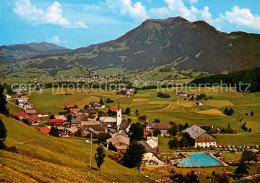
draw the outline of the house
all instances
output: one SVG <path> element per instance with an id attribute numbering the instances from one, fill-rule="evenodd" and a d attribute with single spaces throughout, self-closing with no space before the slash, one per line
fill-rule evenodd
<path id="1" fill-rule="evenodd" d="M 46 126 L 44 127 L 39 128 L 39 131 L 45 134 L 49 134 L 50 132 L 50 128 Z"/>
<path id="2" fill-rule="evenodd" d="M 36 115 L 41 118 L 44 117 L 48 117 L 50 115 L 47 113 L 41 113 L 37 112 Z"/>
<path id="3" fill-rule="evenodd" d="M 15 112 L 15 114 L 14 112 L 12 116 L 17 119 L 19 120 L 28 119 L 29 117 L 29 115 L 27 113 L 23 112 Z"/>
<path id="4" fill-rule="evenodd" d="M 119 134 L 114 134 L 112 138 L 107 139 L 106 143 L 108 147 L 110 143 L 117 149 L 117 152 L 124 152 L 122 153 L 126 152 L 127 149 L 130 144 L 130 139 L 126 134 L 122 134 L 123 133 Z"/>
<path id="5" fill-rule="evenodd" d="M 129 130 L 131 126 L 131 124 L 129 123 L 127 118 L 125 118 L 125 120 L 124 118 L 118 128 L 119 131 L 124 131 L 129 132 Z"/>
<path id="6" fill-rule="evenodd" d="M 209 134 L 203 129 L 196 125 L 194 125 L 182 131 L 185 133 L 188 133 L 194 141 L 195 145 L 194 143 L 195 148 L 198 147 L 206 147 L 215 146 L 217 145 L 216 140 L 216 138 Z"/>
<path id="7" fill-rule="evenodd" d="M 64 115 L 55 115 L 54 118 L 57 119 L 61 119 L 65 121 L 67 121 L 67 117 Z"/>
<path id="8" fill-rule="evenodd" d="M 63 126 L 64 124 L 64 120 L 62 119 L 49 119 L 48 123 L 52 125 L 50 126 Z"/>
<path id="9" fill-rule="evenodd" d="M 8 94 L 4 96 L 6 96 L 6 99 L 11 99 L 11 95 Z"/>
<path id="10" fill-rule="evenodd" d="M 147 142 L 142 140 L 143 141 L 138 141 L 138 143 L 144 146 L 146 151 L 147 152 L 156 153 L 156 152 Z"/>
<path id="11" fill-rule="evenodd" d="M 26 101 L 23 103 L 23 107 L 26 111 L 26 109 L 32 109 L 34 106 L 35 105 L 31 102 Z"/>
<path id="12" fill-rule="evenodd" d="M 40 118 L 36 115 L 37 116 L 33 116 L 29 117 L 28 121 L 29 121 L 31 125 L 38 125 L 40 121 Z"/>
<path id="13" fill-rule="evenodd" d="M 75 126 L 80 127 L 81 123 L 82 116 L 80 115 L 74 115 L 73 117 L 72 115 L 71 123 L 70 121 L 71 126 Z"/>
<path id="14" fill-rule="evenodd" d="M 178 91 L 177 96 L 182 96 L 187 97 L 187 92 L 185 91 L 180 91 L 182 92 L 179 92 Z"/>
<path id="15" fill-rule="evenodd" d="M 88 108 L 86 111 L 86 113 L 91 114 L 97 114 L 98 116 L 98 110 L 94 108 Z"/>
<path id="16" fill-rule="evenodd" d="M 168 136 L 169 135 L 168 131 L 171 127 L 171 125 L 167 123 L 155 123 L 152 127 L 153 132 L 156 128 L 157 129 L 160 130 L 161 134 L 161 136 Z"/>
<path id="17" fill-rule="evenodd" d="M 102 124 L 102 126 L 111 127 L 112 127 L 116 126 L 117 120 L 117 118 L 107 116 L 105 117 L 100 117 L 100 121 Z"/>
<path id="18" fill-rule="evenodd" d="M 105 129 L 100 125 L 84 125 L 82 129 L 83 129 L 83 133 L 86 135 L 91 134 L 91 132 L 97 135 L 99 135 L 101 133 L 105 132 Z"/>
<path id="19" fill-rule="evenodd" d="M 36 110 L 32 109 L 26 109 L 25 112 L 26 113 L 30 116 L 35 116 L 36 114 Z"/>
<path id="20" fill-rule="evenodd" d="M 201 106 L 203 106 L 203 103 L 201 101 L 197 101 L 196 104 L 196 105 Z"/>
<path id="21" fill-rule="evenodd" d="M 115 112 L 117 112 L 117 107 L 113 108 L 110 108 L 110 111 Z"/>
<path id="22" fill-rule="evenodd" d="M 79 129 L 76 127 L 75 126 L 68 128 L 64 128 L 62 133 L 59 135 L 62 137 L 70 137 L 75 135 L 75 134 Z"/>
<path id="23" fill-rule="evenodd" d="M 105 105 L 101 105 L 99 102 L 91 101 L 90 103 L 89 101 L 89 106 L 94 107 L 92 108 L 102 109 L 100 108 L 105 108 Z"/>
<path id="24" fill-rule="evenodd" d="M 70 108 L 70 112 L 76 113 L 80 111 L 80 109 L 74 108 Z"/>
<path id="25" fill-rule="evenodd" d="M 158 137 L 147 137 L 146 143 L 149 144 L 150 147 L 152 148 L 156 148 L 158 145 Z"/>

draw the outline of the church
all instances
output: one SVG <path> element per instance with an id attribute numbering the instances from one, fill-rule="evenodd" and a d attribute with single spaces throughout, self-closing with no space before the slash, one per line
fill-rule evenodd
<path id="1" fill-rule="evenodd" d="M 122 111 L 120 107 L 120 105 L 119 103 L 117 109 L 116 113 L 117 113 L 116 117 L 104 116 L 100 117 L 100 121 L 102 124 L 102 126 L 110 128 L 117 128 L 119 131 L 119 129 L 121 125 L 122 121 L 126 120 L 122 118 L 125 116 L 122 116 Z"/>

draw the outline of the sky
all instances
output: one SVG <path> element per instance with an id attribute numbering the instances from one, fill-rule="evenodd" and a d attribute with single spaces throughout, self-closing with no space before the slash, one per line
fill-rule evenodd
<path id="1" fill-rule="evenodd" d="M 85 47 L 89 45 L 116 39 L 132 29 L 138 26 L 147 19 L 167 19 L 165 18 L 180 16 L 190 21 L 203 20 L 222 32 L 242 31 L 260 34 L 260 0 L 55 0 L 0 0 L 0 45 L 5 45 L 36 42 L 48 42 L 74 49 L 81 47 Z"/>

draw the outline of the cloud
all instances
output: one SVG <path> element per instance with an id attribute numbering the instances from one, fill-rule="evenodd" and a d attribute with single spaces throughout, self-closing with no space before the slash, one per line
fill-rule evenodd
<path id="1" fill-rule="evenodd" d="M 232 24 L 234 24 L 238 26 L 246 26 L 244 27 L 260 30 L 260 16 L 256 14 L 257 15 L 253 15 L 249 9 L 245 8 L 240 9 L 238 6 L 234 6 L 232 9 L 232 11 L 227 11 L 223 14 L 220 14 L 220 18 L 217 19 L 217 22 L 220 22 L 227 21 Z"/>
<path id="2" fill-rule="evenodd" d="M 209 8 L 206 6 L 201 10 L 198 9 L 193 6 L 189 7 L 188 7 L 184 4 L 182 0 L 164 0 L 166 6 L 159 8 L 151 8 L 149 11 L 149 16 L 159 18 L 157 17 L 164 18 L 175 16 L 180 16 L 190 21 L 193 21 L 201 19 L 204 20 L 209 23 L 212 24 L 213 22 L 211 13 L 209 12 Z"/>
<path id="3" fill-rule="evenodd" d="M 60 40 L 60 37 L 56 35 L 55 36 L 51 37 L 53 38 L 47 39 L 47 42 L 58 44 L 61 43 L 67 43 L 67 41 Z"/>
<path id="4" fill-rule="evenodd" d="M 13 8 L 13 12 L 20 16 L 21 19 L 30 22 L 35 25 L 42 24 L 46 24 L 59 25 L 70 28 L 87 28 L 83 21 L 79 21 L 71 23 L 68 19 L 63 16 L 63 9 L 61 8 L 61 4 L 57 1 L 55 1 L 52 5 L 48 7 L 46 11 L 36 7 L 36 6 L 32 4 L 30 0 L 17 0 L 15 3 L 15 7 Z"/>
<path id="5" fill-rule="evenodd" d="M 189 0 L 190 4 L 194 4 L 198 2 L 198 0 Z"/>
<path id="6" fill-rule="evenodd" d="M 119 10 L 122 15 L 128 15 L 132 18 L 133 18 L 138 21 L 142 21 L 148 18 L 145 5 L 144 7 L 141 2 L 137 2 L 133 4 L 131 0 L 106 0 L 106 3 L 110 9 L 111 9 L 115 12 L 117 12 Z"/>

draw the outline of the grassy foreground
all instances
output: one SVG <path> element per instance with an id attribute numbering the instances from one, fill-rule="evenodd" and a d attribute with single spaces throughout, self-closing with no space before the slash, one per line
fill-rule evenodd
<path id="1" fill-rule="evenodd" d="M 149 182 L 149 180 L 139 174 L 137 169 L 129 169 L 122 166 L 107 158 L 101 168 L 101 171 L 97 171 L 94 158 L 92 162 L 93 170 L 88 170 L 90 154 L 90 144 L 85 142 L 84 140 L 74 139 L 62 139 L 43 134 L 31 127 L 10 118 L 5 117 L 1 117 L 7 129 L 8 134 L 5 143 L 8 146 L 14 146 L 18 149 L 18 154 L 6 151 L 0 150 L 0 180 L 5 182 L 84 182 Z M 95 144 L 93 148 L 95 153 L 96 148 Z M 106 152 L 107 156 L 110 152 Z M 92 157 L 94 157 L 94 152 Z"/>

